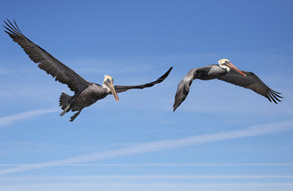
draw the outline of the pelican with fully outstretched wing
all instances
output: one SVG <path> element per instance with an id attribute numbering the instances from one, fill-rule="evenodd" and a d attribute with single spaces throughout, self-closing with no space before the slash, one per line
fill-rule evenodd
<path id="1" fill-rule="evenodd" d="M 218 79 L 239 86 L 250 89 L 259 94 L 267 98 L 270 102 L 272 101 L 277 104 L 277 102 L 281 102 L 281 98 L 280 93 L 275 91 L 270 88 L 259 78 L 253 72 L 242 71 L 237 68 L 227 59 L 222 59 L 218 61 L 218 65 L 215 64 L 204 67 L 199 68 L 195 68 L 189 71 L 186 76 L 182 79 L 178 85 L 177 90 L 175 97 L 175 101 L 173 107 L 174 112 L 179 106 L 186 98 L 189 92 L 190 87 L 194 79 L 198 79 L 205 80 Z"/>
<path id="2" fill-rule="evenodd" d="M 108 94 L 113 94 L 115 99 L 118 101 L 119 99 L 117 93 L 124 92 L 131 89 L 141 89 L 151 87 L 156 84 L 160 83 L 165 80 L 171 71 L 172 67 L 163 75 L 156 80 L 152 82 L 139 85 L 127 86 L 113 85 L 113 78 L 105 74 L 103 84 L 101 85 L 87 81 L 70 68 L 65 65 L 59 61 L 43 49 L 31 41 L 26 37 L 23 34 L 20 30 L 15 21 L 13 23 L 7 19 L 5 22 L 5 31 L 14 41 L 20 45 L 33 62 L 38 63 L 38 67 L 43 70 L 52 76 L 55 80 L 67 85 L 75 94 L 72 96 L 62 93 L 59 100 L 59 103 L 63 111 L 60 115 L 62 116 L 66 113 L 70 111 L 77 112 L 71 117 L 70 121 L 72 121 L 79 115 L 83 108 L 87 107 L 95 103 L 97 100 L 105 98 Z"/>

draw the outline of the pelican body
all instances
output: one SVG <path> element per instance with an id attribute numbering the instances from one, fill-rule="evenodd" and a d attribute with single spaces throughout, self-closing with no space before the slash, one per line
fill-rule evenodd
<path id="1" fill-rule="evenodd" d="M 191 85 L 194 79 L 207 80 L 218 79 L 239 86 L 250 89 L 259 94 L 267 98 L 270 102 L 272 101 L 275 103 L 280 102 L 282 97 L 279 95 L 282 94 L 271 89 L 259 78 L 253 72 L 242 71 L 237 68 L 227 59 L 222 59 L 218 61 L 218 64 L 209 65 L 204 67 L 191 69 L 184 77 L 180 82 L 177 87 L 177 91 L 175 97 L 175 101 L 173 107 L 174 112 L 179 106 L 186 98 L 189 92 Z"/>
<path id="2" fill-rule="evenodd" d="M 59 100 L 59 104 L 63 111 L 60 115 L 62 116 L 66 113 L 70 111 L 77 112 L 71 117 L 70 121 L 74 121 L 74 120 L 80 113 L 84 108 L 89 106 L 93 104 L 97 101 L 104 98 L 109 94 L 113 94 L 118 103 L 119 100 L 117 93 L 121 93 L 130 89 L 141 89 L 151 87 L 156 84 L 160 83 L 165 80 L 171 71 L 172 67 L 164 74 L 156 80 L 152 82 L 147 83 L 140 85 L 127 86 L 113 85 L 113 78 L 105 74 L 103 84 L 101 85 L 87 81 L 70 68 L 65 65 L 51 55 L 46 51 L 31 41 L 26 37 L 23 34 L 20 30 L 15 21 L 13 23 L 7 19 L 7 21 L 4 21 L 6 25 L 3 27 L 7 30 L 4 30 L 13 40 L 20 45 L 33 62 L 38 63 L 38 67 L 46 72 L 46 73 L 51 75 L 55 80 L 67 85 L 74 93 L 73 97 L 65 93 L 62 93 Z"/>

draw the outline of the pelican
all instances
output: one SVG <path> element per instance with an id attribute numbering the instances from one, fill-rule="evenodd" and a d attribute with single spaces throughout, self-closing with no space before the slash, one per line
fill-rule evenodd
<path id="1" fill-rule="evenodd" d="M 280 93 L 273 90 L 266 85 L 258 76 L 251 72 L 242 71 L 237 68 L 227 59 L 222 59 L 218 61 L 218 65 L 215 64 L 199 68 L 195 68 L 190 70 L 187 74 L 180 82 L 178 85 L 177 90 L 175 97 L 175 101 L 173 107 L 174 112 L 179 106 L 186 98 L 189 92 L 192 82 L 196 79 L 205 80 L 218 79 L 239 86 L 250 89 L 255 92 L 267 98 L 270 102 L 272 101 L 277 104 L 278 101 L 281 102 L 280 99 L 281 98 Z"/>
<path id="2" fill-rule="evenodd" d="M 76 112 L 70 119 L 71 123 L 77 117 L 84 108 L 89 106 L 93 104 L 97 101 L 106 97 L 107 95 L 112 94 L 118 103 L 119 99 L 117 93 L 124 92 L 131 89 L 141 89 L 151 87 L 156 84 L 160 83 L 165 80 L 171 71 L 172 67 L 164 74 L 156 80 L 152 82 L 139 85 L 128 86 L 114 85 L 113 84 L 114 79 L 110 75 L 105 75 L 102 85 L 95 83 L 89 82 L 76 73 L 76 72 L 59 61 L 42 48 L 31 41 L 26 37 L 23 34 L 14 20 L 14 24 L 7 19 L 7 21 L 3 21 L 6 25 L 4 30 L 14 41 L 20 45 L 33 62 L 38 63 L 38 67 L 46 72 L 46 73 L 51 75 L 55 80 L 67 85 L 74 93 L 73 97 L 65 93 L 61 93 L 59 104 L 63 111 L 60 115 L 62 116 L 69 111 Z"/>

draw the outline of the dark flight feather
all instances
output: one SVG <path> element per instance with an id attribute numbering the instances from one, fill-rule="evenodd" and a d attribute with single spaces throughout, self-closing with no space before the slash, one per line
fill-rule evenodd
<path id="1" fill-rule="evenodd" d="M 170 67 L 168 71 L 156 80 L 152 82 L 140 85 L 125 86 L 119 85 L 115 85 L 114 87 L 116 92 L 119 93 L 124 92 L 130 89 L 141 89 L 149 87 L 151 87 L 156 84 L 160 83 L 165 80 L 171 71 L 173 67 Z"/>
<path id="2" fill-rule="evenodd" d="M 269 88 L 258 76 L 251 72 L 243 71 L 242 72 L 246 74 L 246 77 L 234 70 L 229 70 L 231 71 L 222 76 L 218 77 L 218 79 L 235 85 L 250 89 L 259 94 L 267 98 L 270 102 L 272 101 L 277 104 L 277 103 L 282 101 L 279 99 L 283 97 L 279 95 L 282 94 Z"/>
<path id="3" fill-rule="evenodd" d="M 34 43 L 24 36 L 18 27 L 15 21 L 13 25 L 13 23 L 7 19 L 7 21 L 4 21 L 6 25 L 5 27 L 5 31 L 14 41 L 20 45 L 33 62 L 38 63 L 38 67 L 45 71 L 58 81 L 64 84 L 67 84 L 70 89 L 76 93 L 81 91 L 87 87 L 89 83 L 70 68 L 63 64 L 51 55 L 46 51 Z"/>

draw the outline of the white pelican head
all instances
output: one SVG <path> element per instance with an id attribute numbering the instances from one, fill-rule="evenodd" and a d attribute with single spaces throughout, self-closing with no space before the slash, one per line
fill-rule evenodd
<path id="1" fill-rule="evenodd" d="M 114 95 L 114 97 L 118 103 L 119 99 L 114 87 L 113 83 L 114 79 L 110 76 L 109 75 L 105 75 L 104 77 L 103 86 L 105 88 Z"/>
<path id="2" fill-rule="evenodd" d="M 231 69 L 233 69 L 240 73 L 241 75 L 246 76 L 246 74 L 245 74 L 231 63 L 228 59 L 220 59 L 218 62 L 219 66 L 225 69 L 226 69 L 227 72 L 230 72 Z"/>

